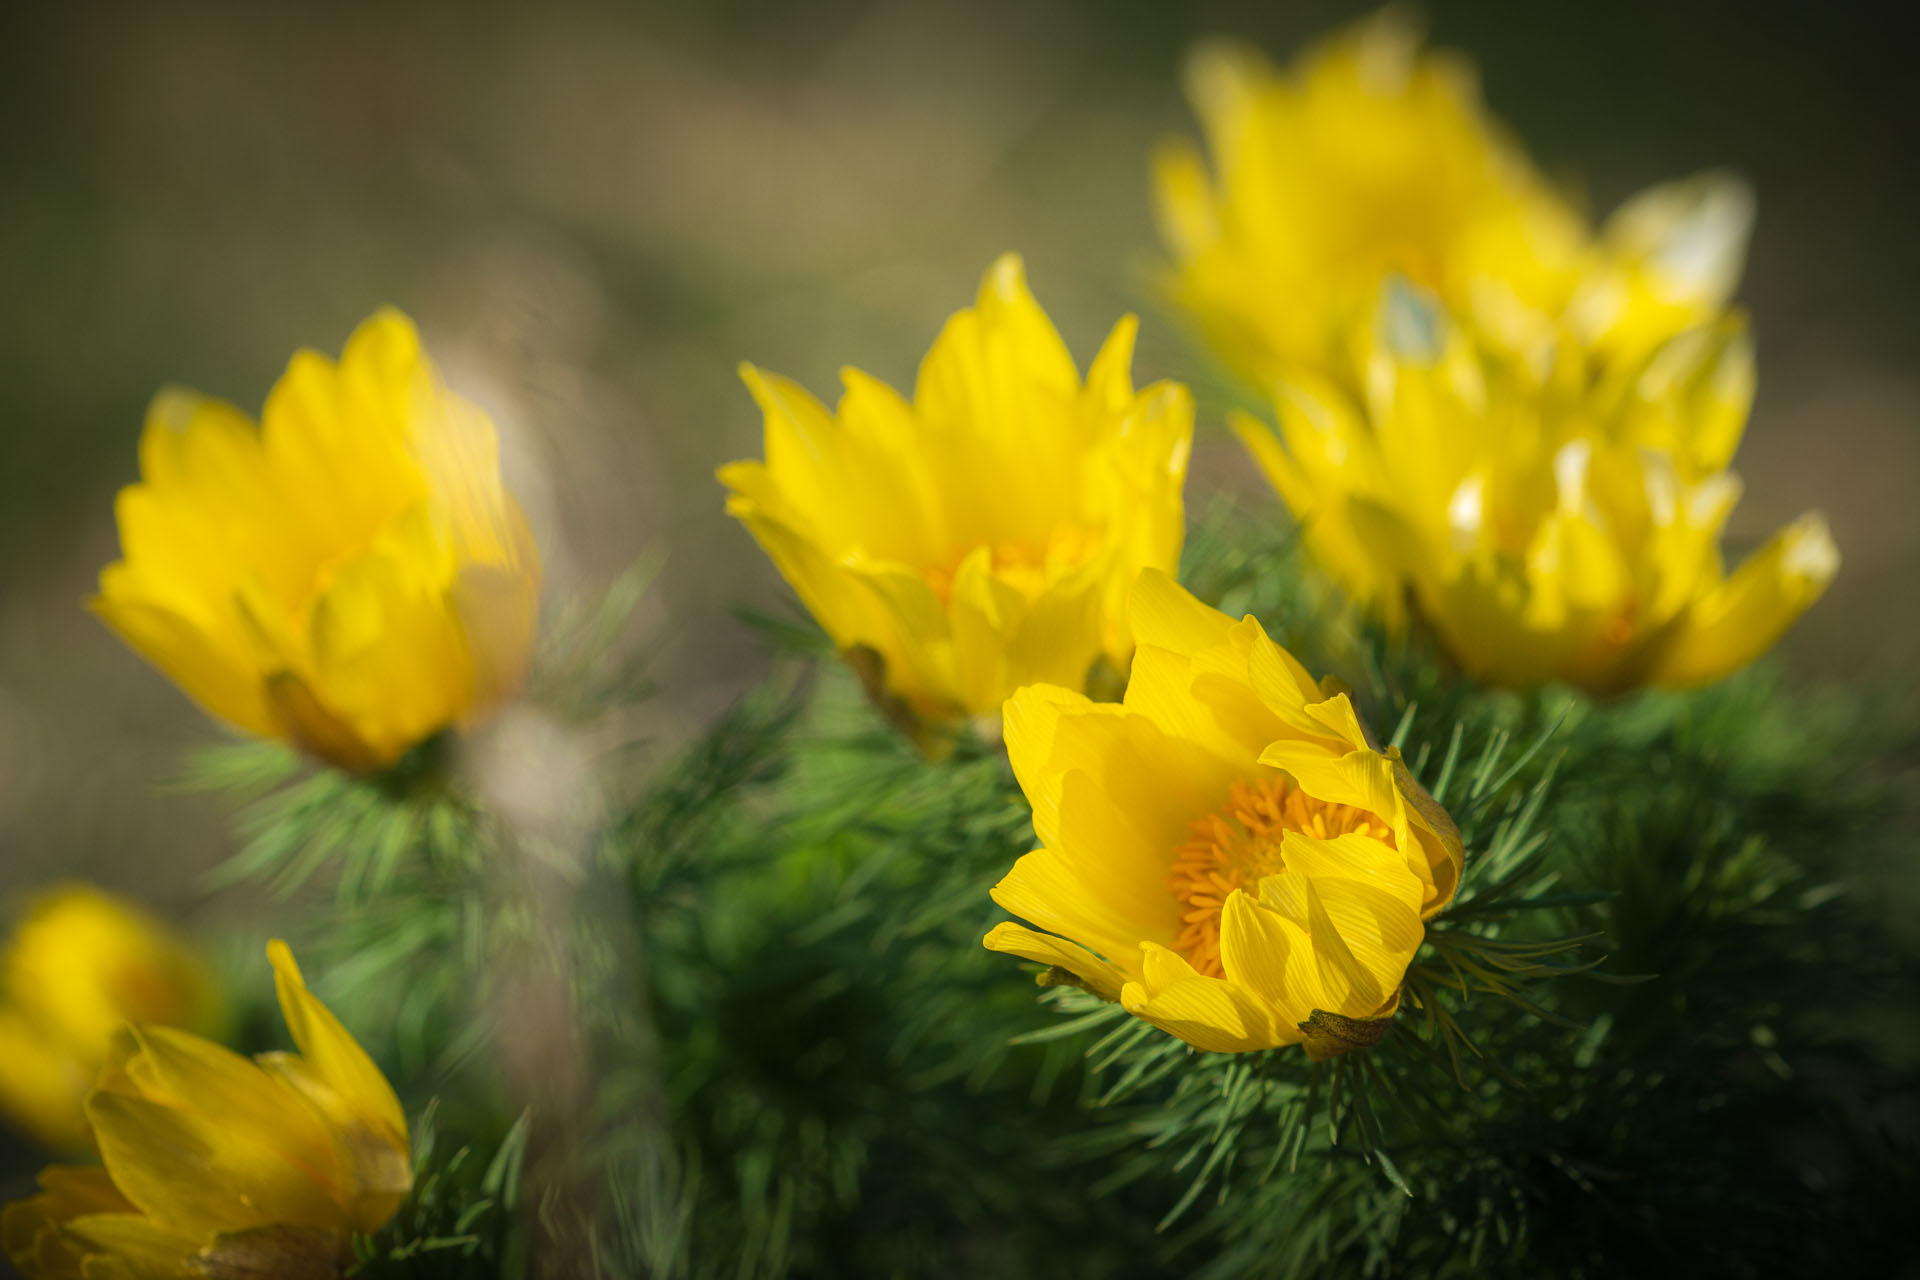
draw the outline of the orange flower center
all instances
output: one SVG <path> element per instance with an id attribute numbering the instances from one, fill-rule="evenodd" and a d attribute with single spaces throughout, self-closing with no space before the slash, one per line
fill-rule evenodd
<path id="1" fill-rule="evenodd" d="M 990 573 L 1030 598 L 1037 596 L 1057 577 L 1076 569 L 1099 551 L 1104 541 L 1104 532 L 1074 524 L 1066 524 L 1054 529 L 1043 546 L 1009 542 L 990 544 Z M 926 569 L 925 576 L 943 603 L 950 600 L 959 566 L 967 556 L 963 553 L 947 565 Z"/>
<path id="2" fill-rule="evenodd" d="M 1220 951 L 1221 914 L 1228 898 L 1237 888 L 1255 892 L 1261 879 L 1283 869 L 1282 844 L 1286 832 L 1296 831 L 1324 840 L 1354 832 L 1395 844 L 1389 825 L 1372 811 L 1322 801 L 1299 790 L 1286 775 L 1277 772 L 1234 782 L 1223 810 L 1194 821 L 1190 839 L 1177 849 L 1166 887 L 1182 908 L 1180 930 L 1173 946 L 1201 975 L 1224 977 Z"/>

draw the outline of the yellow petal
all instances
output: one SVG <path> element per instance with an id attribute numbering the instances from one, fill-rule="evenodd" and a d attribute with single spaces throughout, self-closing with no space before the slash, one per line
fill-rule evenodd
<path id="1" fill-rule="evenodd" d="M 1114 807 L 1124 810 L 1130 823 L 1159 846 L 1170 851 L 1185 840 L 1193 818 L 1216 810 L 1245 769 L 1243 764 L 1223 759 L 1190 741 L 1167 734 L 1144 716 L 1115 707 L 1116 716 L 1091 707 L 1059 717 L 1049 770 L 1062 777 L 1078 770 L 1092 778 Z"/>
<path id="2" fill-rule="evenodd" d="M 262 446 L 286 496 L 281 530 L 306 529 L 317 554 L 336 553 L 370 538 L 391 519 L 428 496 L 424 475 L 408 449 L 407 427 L 416 403 L 417 379 L 428 375 L 415 362 L 397 368 L 389 351 L 382 365 L 364 358 L 373 353 L 358 329 L 348 346 L 362 338 L 361 359 L 348 357 L 339 365 L 311 350 L 298 351 L 268 396 L 261 418 Z M 381 346 L 418 341 L 393 332 L 399 322 L 388 318 L 369 336 Z M 377 371 L 390 380 L 383 385 L 375 380 Z"/>
<path id="3" fill-rule="evenodd" d="M 1310 885 L 1328 924 L 1344 951 L 1368 977 L 1356 985 L 1357 1003 L 1316 1005 L 1324 1010 L 1359 1017 L 1376 1011 L 1385 995 L 1396 989 L 1424 934 L 1419 914 L 1424 899 L 1425 881 L 1410 871 L 1403 856 L 1372 837 L 1350 834 L 1328 842 L 1290 831 L 1283 842 L 1284 870 L 1275 892 L 1290 893 L 1289 881 L 1295 877 Z"/>
<path id="4" fill-rule="evenodd" d="M 311 572 L 312 531 L 301 524 L 286 530 L 288 497 L 263 448 L 259 433 L 242 412 L 227 403 L 179 389 L 164 389 L 151 402 L 139 446 L 143 482 L 122 491 L 116 507 L 125 562 L 156 599 L 210 630 L 220 629 L 234 585 L 249 571 L 260 572 L 280 600 L 296 600 Z"/>
<path id="5" fill-rule="evenodd" d="M 1327 898 L 1336 885 L 1349 885 L 1353 882 L 1321 882 L 1290 866 L 1261 880 L 1259 908 L 1273 910 L 1306 933 L 1306 950 L 1315 968 L 1313 1007 L 1355 1016 L 1377 1010 L 1391 986 L 1384 984 L 1374 966 L 1356 953 L 1328 908 Z"/>
<path id="6" fill-rule="evenodd" d="M 1250 617 L 1234 625 L 1228 644 L 1200 651 L 1191 657 L 1190 697 L 1208 709 L 1224 738 L 1232 743 L 1231 757 L 1241 766 L 1257 758 L 1265 744 L 1287 733 L 1288 720 L 1274 711 L 1273 701 L 1264 692 L 1269 685 L 1292 686 L 1292 659 L 1265 637 L 1257 622 Z"/>
<path id="7" fill-rule="evenodd" d="M 835 510 L 815 513 L 822 530 L 839 530 L 853 548 L 920 566 L 938 563 L 964 538 L 971 512 L 953 482 L 953 452 L 967 455 L 965 438 L 944 439 L 927 431 L 911 406 L 891 387 L 855 368 L 840 370 L 845 390 L 835 412 L 841 436 L 839 490 L 833 497 Z"/>
<path id="8" fill-rule="evenodd" d="M 1169 139 L 1154 147 L 1151 164 L 1153 210 L 1160 234 L 1176 258 L 1188 258 L 1201 253 L 1219 240 L 1221 232 L 1211 182 L 1198 148 L 1186 139 Z"/>
<path id="9" fill-rule="evenodd" d="M 1248 638 L 1248 671 L 1252 689 L 1274 720 L 1288 728 L 1294 737 L 1320 741 L 1326 749 L 1335 753 L 1366 745 L 1366 738 L 1344 697 L 1328 698 L 1304 667 L 1285 650 L 1273 642 L 1255 626 Z"/>
<path id="10" fill-rule="evenodd" d="M 1096 885 L 1102 900 L 1112 902 L 1132 924 L 1135 938 L 1169 942 L 1177 925 L 1177 909 L 1164 888 L 1174 847 L 1163 828 L 1140 825 L 1140 813 L 1154 811 L 1117 800 L 1106 779 L 1075 769 L 1062 778 L 1057 839 L 1048 849 L 1084 881 Z"/>
<path id="11" fill-rule="evenodd" d="M 1371 812 L 1394 824 L 1404 806 L 1391 778 L 1391 768 L 1384 756 L 1365 748 L 1342 753 L 1331 752 L 1317 742 L 1282 739 L 1269 745 L 1261 754 L 1260 763 L 1286 771 L 1311 797 L 1331 803 L 1349 805 Z"/>
<path id="12" fill-rule="evenodd" d="M 106 1169 L 100 1165 L 77 1166 L 52 1165 L 41 1171 L 37 1180 L 51 1207 L 63 1217 L 76 1216 L 83 1213 L 104 1213 L 129 1211 L 132 1206 L 114 1186 Z"/>
<path id="13" fill-rule="evenodd" d="M 1140 946 L 1142 939 L 1154 934 L 1171 940 L 1175 910 L 1171 898 L 1162 891 L 1157 902 L 1145 902 L 1147 886 L 1121 886 L 1110 880 L 1090 878 L 1079 864 L 1044 848 L 1024 855 L 991 891 L 991 899 L 1014 916 L 1096 952 L 1121 971 L 1137 972 L 1141 963 Z"/>
<path id="14" fill-rule="evenodd" d="M 316 599 L 309 627 L 313 683 L 325 702 L 384 763 L 456 719 L 474 703 L 475 684 L 470 654 L 449 594 L 452 583 L 443 577 L 430 554 L 409 540 L 374 547 L 338 566 L 327 589 Z"/>
<path id="15" fill-rule="evenodd" d="M 1309 935 L 1301 924 L 1264 907 L 1248 892 L 1235 890 L 1228 898 L 1221 915 L 1220 946 L 1222 966 L 1229 981 L 1254 993 L 1273 1008 L 1277 1025 L 1291 1027 L 1301 1021 L 1324 999 Z"/>
<path id="16" fill-rule="evenodd" d="M 268 955 L 274 969 L 277 995 L 286 1023 L 304 1059 L 339 1097 L 339 1111 L 332 1117 L 340 1127 L 361 1126 L 389 1145 L 403 1151 L 408 1148 L 408 1129 L 402 1108 L 387 1079 L 334 1015 L 307 989 L 294 958 L 284 942 L 276 940 L 269 944 Z"/>
<path id="17" fill-rule="evenodd" d="M 1004 921 L 988 933 L 983 941 L 987 949 L 1013 955 L 1043 964 L 1067 969 L 1105 999 L 1117 1001 L 1124 979 L 1114 967 L 1084 948 L 1061 938 L 1036 932 Z"/>
<path id="18" fill-rule="evenodd" d="M 470 727 L 478 717 L 518 691 L 530 664 L 538 615 L 540 579 L 536 557 L 531 566 L 524 560 L 509 566 L 466 564 L 459 571 L 446 598 L 466 648 L 472 686 L 472 700 L 462 714 L 462 723 Z"/>
<path id="19" fill-rule="evenodd" d="M 100 1166 L 55 1166 L 44 1169 L 39 1176 L 40 1193 L 8 1204 L 0 1215 L 0 1247 L 22 1274 L 35 1280 L 83 1280 L 83 1243 L 66 1234 L 65 1224 L 83 1215 L 131 1212 L 132 1208 Z"/>
<path id="20" fill-rule="evenodd" d="M 1011 766 L 1033 810 L 1034 827 L 1043 845 L 1057 843 L 1060 793 L 1066 769 L 1074 762 L 1055 763 L 1062 715 L 1083 712 L 1117 718 L 1120 709 L 1109 704 L 1094 704 L 1081 692 L 1050 685 L 1033 685 L 1018 689 L 1003 707 L 1003 734 Z"/>
<path id="21" fill-rule="evenodd" d="M 1272 723 L 1251 722 L 1232 714 L 1247 702 L 1245 685 L 1217 690 L 1215 699 L 1204 699 L 1195 691 L 1198 678 L 1191 658 L 1151 645 L 1136 650 L 1128 682 L 1125 705 L 1128 712 L 1145 717 L 1170 736 L 1187 741 L 1219 758 L 1227 768 L 1243 766 L 1273 734 L 1261 735 Z"/>
<path id="22" fill-rule="evenodd" d="M 738 372 L 764 414 L 765 468 L 772 481 L 795 510 L 822 524 L 818 532 L 833 539 L 836 551 L 848 541 L 848 516 L 841 508 L 845 486 L 841 456 L 841 434 L 825 406 L 794 381 L 743 363 Z"/>
<path id="23" fill-rule="evenodd" d="M 337 1208 L 335 1221 L 328 1230 L 343 1226 L 366 1235 L 379 1231 L 404 1204 L 412 1189 L 411 1152 L 405 1143 L 396 1144 L 381 1126 L 368 1127 L 343 1101 L 335 1087 L 306 1060 L 293 1054 L 267 1053 L 256 1058 L 261 1071 L 288 1088 L 328 1122 L 333 1172 L 329 1182 Z"/>
<path id="24" fill-rule="evenodd" d="M 967 707 L 990 706 L 998 693 L 1013 684 L 1030 683 L 1033 678 L 1009 680 L 1007 638 L 1023 618 L 1028 604 L 1016 589 L 993 576 L 991 548 L 979 546 L 966 556 L 955 571 L 945 619 L 940 618 L 931 591 L 923 589 L 924 579 L 905 574 L 893 599 L 919 602 L 917 617 L 912 605 L 900 610 L 902 631 L 929 637 L 951 633 L 958 681 L 957 700 Z M 1079 680 L 1071 679 L 1055 682 L 1074 686 Z"/>
<path id="25" fill-rule="evenodd" d="M 102 1088 L 89 1097 L 86 1110 L 104 1161 L 117 1187 L 140 1212 L 194 1238 L 209 1238 L 221 1232 L 283 1220 L 324 1226 L 341 1214 L 319 1182 L 278 1146 L 278 1131 L 217 1131 L 213 1116 L 199 1116 L 132 1094 Z M 298 1112 L 299 1100 L 288 1094 L 288 1108 Z"/>
<path id="26" fill-rule="evenodd" d="M 944 327 L 920 367 L 912 403 L 922 418 L 933 425 L 966 424 L 986 442 L 1011 442 L 1044 431 L 1047 420 L 1079 392 L 1078 372 L 1056 330 L 1028 291 L 1020 257 L 1006 253 L 991 266 L 983 279 L 975 307 L 955 314 Z"/>
<path id="27" fill-rule="evenodd" d="M 1129 313 L 1117 321 L 1089 368 L 1083 394 L 1096 413 L 1123 414 L 1133 405 L 1135 398 L 1130 371 L 1138 327 L 1137 317 Z"/>
<path id="28" fill-rule="evenodd" d="M 975 302 L 984 337 L 1016 361 L 1022 373 L 1038 384 L 1069 395 L 1079 387 L 1078 371 L 1055 327 L 1029 291 L 1020 254 L 1008 252 L 996 259 L 984 276 Z"/>
<path id="29" fill-rule="evenodd" d="M 259 1161 L 259 1172 L 234 1175 L 256 1200 L 270 1196 L 259 1188 L 288 1181 L 283 1194 L 292 1204 L 314 1206 L 314 1213 L 286 1220 L 325 1223 L 331 1219 L 324 1192 L 333 1179 L 331 1142 L 317 1118 L 304 1112 L 282 1084 L 253 1062 L 196 1035 L 164 1027 L 140 1027 L 133 1031 L 139 1053 L 125 1065 L 149 1100 L 176 1110 L 178 1124 L 197 1133 L 199 1144 L 228 1169 L 243 1170 Z M 261 1149 L 258 1135 L 273 1135 L 270 1150 Z M 301 1174 L 289 1182 L 288 1170 Z"/>
<path id="30" fill-rule="evenodd" d="M 1823 518 L 1812 513 L 1783 530 L 1720 585 L 1695 602 L 1656 659 L 1648 678 L 1652 683 L 1673 687 L 1689 687 L 1715 681 L 1746 665 L 1770 647 L 1824 591 L 1839 567 L 1839 555 Z"/>
<path id="31" fill-rule="evenodd" d="M 102 574 L 101 593 L 89 602 L 89 606 L 129 647 L 159 669 L 209 715 L 259 736 L 278 737 L 282 731 L 266 700 L 263 679 L 244 648 L 227 635 L 212 634 L 179 613 L 141 597 L 122 565 L 113 565 Z"/>
<path id="32" fill-rule="evenodd" d="M 1188 657 L 1206 648 L 1226 643 L 1235 620 L 1201 603 L 1165 572 L 1155 568 L 1144 568 L 1135 579 L 1129 609 L 1136 644 L 1151 645 Z"/>
<path id="33" fill-rule="evenodd" d="M 1750 186 L 1736 175 L 1721 170 L 1652 188 L 1629 201 L 1609 219 L 1605 233 L 1617 250 L 1644 260 L 1658 276 L 1662 297 L 1716 305 L 1726 300 L 1739 276 L 1754 217 L 1754 198 Z"/>
<path id="34" fill-rule="evenodd" d="M 952 718 L 957 709 L 988 711 L 993 702 L 969 704 L 957 670 L 952 617 L 924 576 L 893 562 L 860 561 L 848 566 L 848 577 L 865 610 L 864 639 L 886 659 L 888 687 L 911 702 L 928 719 Z"/>
<path id="35" fill-rule="evenodd" d="M 1312 481 L 1303 468 L 1297 463 L 1271 427 L 1246 413 L 1238 410 L 1228 413 L 1228 426 L 1252 457 L 1256 465 L 1291 513 L 1303 523 L 1311 519 L 1320 506 Z"/>
<path id="36" fill-rule="evenodd" d="M 115 1261 L 129 1268 L 135 1277 L 172 1277 L 192 1273 L 185 1268 L 186 1260 L 200 1248 L 197 1240 L 140 1214 L 111 1212 L 76 1216 L 65 1224 L 67 1229 L 86 1243 L 113 1256 Z"/>
<path id="37" fill-rule="evenodd" d="M 728 514 L 740 520 L 819 624 L 840 647 L 873 642 L 875 627 L 869 622 L 870 602 L 842 566 L 833 561 L 800 525 L 774 515 L 771 508 L 748 496 L 766 476 L 761 463 L 743 462 L 722 469 L 721 476 L 737 493 L 727 503 Z"/>
<path id="38" fill-rule="evenodd" d="M 1406 802 L 1412 831 L 1427 858 L 1429 889 L 1420 908 L 1421 919 L 1429 919 L 1450 904 L 1457 892 L 1464 867 L 1464 849 L 1460 832 L 1450 815 L 1412 775 L 1400 758 L 1397 749 L 1390 749 L 1390 756 L 1395 784 Z"/>
<path id="39" fill-rule="evenodd" d="M 1006 642 L 1007 684 L 1016 687 L 1045 681 L 1071 688 L 1085 688 L 1089 666 L 1107 651 L 1107 590 L 1110 574 L 1105 559 L 1088 564 L 1084 571 L 1056 580 L 1023 608 Z"/>
<path id="40" fill-rule="evenodd" d="M 1174 976 L 1150 992 L 1145 984 L 1129 982 L 1122 989 L 1121 1002 L 1129 1012 L 1201 1050 L 1219 1052 L 1248 1052 L 1298 1041 L 1299 1032 L 1277 1025 L 1271 1011 L 1257 997 L 1229 982 L 1197 975 L 1178 958 L 1160 948 L 1150 948 L 1150 955 L 1185 969 L 1185 976 Z"/>
<path id="41" fill-rule="evenodd" d="M 1285 865 L 1325 887 L 1330 881 L 1343 880 L 1366 886 L 1406 915 L 1408 921 L 1417 926 L 1417 912 L 1423 900 L 1424 879 L 1411 870 L 1404 855 L 1379 838 L 1358 833 L 1346 833 L 1327 841 L 1300 831 L 1288 831 L 1282 838 L 1282 858 Z"/>
<path id="42" fill-rule="evenodd" d="M 308 682 L 291 671 L 282 671 L 268 678 L 265 684 L 268 700 L 281 727 L 280 734 L 302 750 L 350 772 L 364 772 L 376 769 L 391 759 L 383 749 L 377 749 L 362 738 L 339 713 L 324 703 Z"/>

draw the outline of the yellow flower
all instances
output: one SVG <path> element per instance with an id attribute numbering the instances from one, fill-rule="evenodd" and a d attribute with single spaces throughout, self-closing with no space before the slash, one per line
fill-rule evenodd
<path id="1" fill-rule="evenodd" d="M 1683 333 L 1599 380 L 1522 375 L 1510 360 L 1490 355 L 1415 289 L 1395 281 L 1384 291 L 1378 317 L 1358 335 L 1357 395 L 1331 380 L 1298 375 L 1279 389 L 1279 434 L 1241 414 L 1231 423 L 1305 530 L 1309 546 L 1352 596 L 1397 627 L 1409 602 L 1465 670 L 1484 681 L 1521 688 L 1559 679 L 1605 695 L 1644 685 L 1686 687 L 1718 680 L 1764 652 L 1821 593 L 1838 567 L 1838 554 L 1820 516 L 1808 515 L 1785 529 L 1729 576 L 1719 553 L 1719 533 L 1740 491 L 1727 467 L 1745 425 L 1753 388 L 1752 355 L 1743 325 L 1734 318 Z"/>
<path id="2" fill-rule="evenodd" d="M 188 945 L 162 922 L 124 901 L 85 884 L 66 884 L 43 891 L 28 905 L 0 959 L 0 1108 L 14 1125 L 53 1149 L 79 1150 L 87 1146 L 88 1132 L 82 1106 L 121 1025 L 133 1021 L 215 1032 L 221 1020 L 220 1000 L 209 974 Z"/>
<path id="3" fill-rule="evenodd" d="M 1130 315 L 1116 324 L 1083 383 L 1061 339 L 1026 287 L 1021 260 L 1009 253 L 988 269 L 975 306 L 954 314 L 922 364 L 912 402 L 858 370 L 843 370 L 845 393 L 833 414 L 797 384 L 746 365 L 741 372 L 765 415 L 766 461 L 733 462 L 718 473 L 729 490 L 728 511 L 744 523 L 831 637 L 869 678 L 869 688 L 922 726 L 995 713 L 1013 688 L 1040 680 L 1082 689 L 1102 658 L 1122 671 L 1131 646 L 1125 617 L 1126 587 L 1141 567 L 1174 568 L 1183 538 L 1182 489 L 1191 441 L 1193 404 L 1186 388 L 1167 382 L 1135 392 L 1128 372 L 1137 323 Z"/>
<path id="4" fill-rule="evenodd" d="M 482 411 L 443 387 L 408 318 L 387 308 L 358 327 L 338 364 L 315 352 L 300 351 L 268 398 L 259 430 L 233 406 L 181 390 L 164 390 L 152 404 L 140 446 L 142 482 L 121 491 L 116 508 L 124 558 L 104 569 L 92 608 L 133 648 L 164 671 L 210 714 L 261 737 L 286 740 L 347 769 L 376 769 L 449 724 L 470 722 L 517 688 L 529 657 L 540 574 L 538 555 L 521 511 L 500 480 L 494 428 Z"/>
<path id="5" fill-rule="evenodd" d="M 1147 570 L 1133 589 L 1132 620 L 1138 645 L 1124 705 L 1097 704 L 1070 690 L 1039 684 L 1016 692 L 1005 711 L 1008 750 L 1044 847 L 1023 857 L 992 892 L 996 902 L 1037 929 L 1006 922 L 987 935 L 986 946 L 1065 970 L 1086 987 L 1198 1048 L 1231 1053 L 1303 1042 L 1311 1056 L 1324 1057 L 1377 1041 L 1397 1007 L 1404 971 L 1424 936 L 1423 922 L 1451 902 L 1462 868 L 1463 846 L 1449 817 L 1412 779 L 1395 751 L 1379 752 L 1369 742 L 1345 694 L 1328 694 L 1249 617 L 1237 623 L 1197 601 L 1163 574 Z"/>
<path id="6" fill-rule="evenodd" d="M 86 1109 L 104 1163 L 97 1167 L 51 1167 L 41 1175 L 41 1194 L 8 1206 L 0 1225 L 7 1255 L 30 1280 L 200 1276 L 334 1277 L 351 1257 L 351 1237 L 376 1232 L 388 1222 L 411 1191 L 410 1145 L 405 1119 L 388 1081 L 334 1016 L 307 990 L 288 948 L 276 940 L 268 949 L 284 1016 L 300 1054 L 271 1053 L 250 1061 L 212 1042 L 168 1027 L 136 1026 L 124 1029 Z"/>
<path id="7" fill-rule="evenodd" d="M 1341 338 L 1390 272 L 1417 282 L 1516 355 L 1536 359 L 1563 335 L 1591 350 L 1637 353 L 1719 309 L 1736 280 L 1752 213 L 1745 187 L 1721 175 L 1650 190 L 1619 211 L 1596 241 L 1577 210 L 1550 188 L 1484 107 L 1470 66 L 1447 56 L 1420 53 L 1417 37 L 1392 10 L 1336 34 L 1283 73 L 1253 49 L 1203 45 L 1188 62 L 1188 88 L 1212 152 L 1212 173 L 1197 147 L 1185 140 L 1166 143 L 1156 153 L 1153 172 L 1158 221 L 1175 262 L 1169 289 L 1229 365 L 1260 387 L 1298 367 L 1323 370 L 1342 364 Z"/>

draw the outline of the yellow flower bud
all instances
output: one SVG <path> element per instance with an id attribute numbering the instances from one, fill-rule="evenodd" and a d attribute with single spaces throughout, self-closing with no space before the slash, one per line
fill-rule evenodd
<path id="1" fill-rule="evenodd" d="M 494 428 L 484 413 L 443 386 L 409 319 L 387 308 L 358 327 L 338 364 L 313 351 L 299 351 L 268 398 L 259 429 L 231 405 L 177 389 L 161 392 L 152 405 L 140 447 L 142 481 L 121 492 L 116 508 L 124 558 L 104 569 L 92 607 L 130 646 L 166 673 L 211 715 L 261 737 L 285 740 L 346 769 L 381 768 L 443 727 L 469 724 L 519 687 L 529 657 L 540 578 L 539 558 L 522 512 L 501 481 Z"/>

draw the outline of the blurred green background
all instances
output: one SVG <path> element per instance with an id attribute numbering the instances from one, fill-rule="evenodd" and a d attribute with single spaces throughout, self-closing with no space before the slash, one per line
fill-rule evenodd
<path id="1" fill-rule="evenodd" d="M 167 791 L 187 749 L 218 732 L 81 609 L 99 568 L 115 556 L 112 495 L 132 478 L 145 401 L 168 381 L 229 398 L 253 413 L 297 345 L 336 352 L 355 323 L 383 302 L 414 313 L 451 382 L 493 412 L 545 548 L 552 593 L 602 584 L 648 548 L 667 556 L 644 613 L 662 693 L 626 732 L 668 742 L 694 729 L 762 670 L 762 652 L 728 607 L 784 594 L 748 537 L 724 517 L 713 466 L 758 450 L 760 422 L 733 369 L 748 358 L 830 395 L 846 362 L 904 385 L 934 332 L 1000 250 L 1024 251 L 1033 285 L 1083 363 L 1121 310 L 1145 310 L 1137 379 L 1187 375 L 1197 366 L 1144 287 L 1157 253 L 1144 180 L 1148 147 L 1164 132 L 1193 128 L 1176 82 L 1179 57 L 1198 35 L 1239 33 L 1281 56 L 1372 5 L 725 1 L 646 5 L 8 4 L 0 17 L 0 894 L 53 877 L 89 876 L 185 915 L 203 911 L 195 876 L 229 848 L 218 803 Z M 1637 0 L 1589 8 L 1433 2 L 1425 10 L 1433 40 L 1477 59 L 1489 101 L 1540 162 L 1602 214 L 1641 186 L 1718 165 L 1754 182 L 1761 213 L 1744 289 L 1762 353 L 1759 404 L 1739 463 L 1748 491 L 1732 522 L 1736 553 L 1810 506 L 1826 510 L 1845 557 L 1840 579 L 1788 643 L 1806 676 L 1886 675 L 1910 699 L 1920 628 L 1920 322 L 1910 57 L 1867 5 L 1802 13 Z M 1203 393 L 1202 442 L 1188 496 L 1261 489 Z"/>

